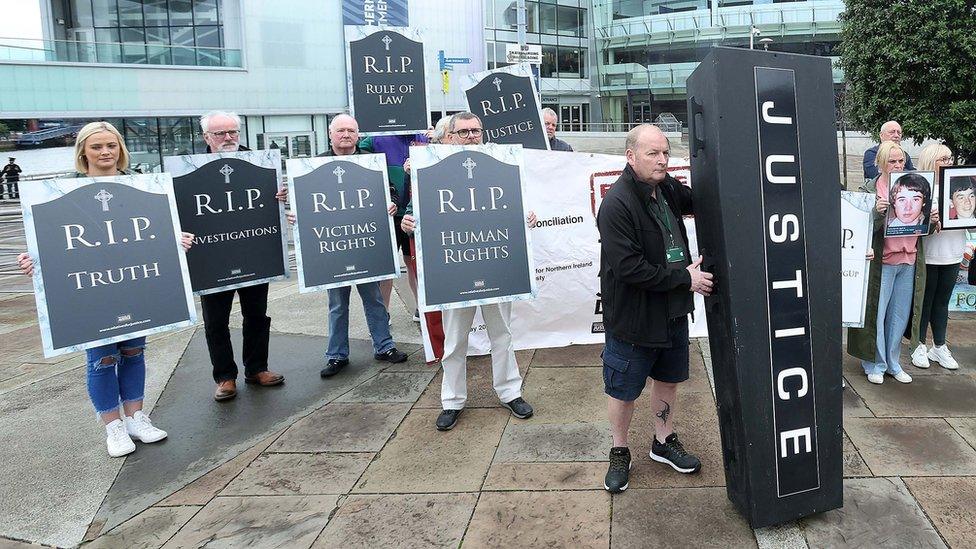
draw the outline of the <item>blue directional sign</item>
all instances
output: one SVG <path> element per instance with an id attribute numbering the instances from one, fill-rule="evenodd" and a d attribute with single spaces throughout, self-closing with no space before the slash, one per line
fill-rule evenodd
<path id="1" fill-rule="evenodd" d="M 448 70 L 453 70 L 453 64 L 471 64 L 471 58 L 465 57 L 445 57 L 444 50 L 439 50 L 438 55 L 439 65 L 441 71 Z"/>

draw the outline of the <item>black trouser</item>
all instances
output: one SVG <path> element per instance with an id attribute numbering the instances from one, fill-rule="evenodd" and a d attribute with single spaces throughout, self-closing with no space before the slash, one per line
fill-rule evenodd
<path id="1" fill-rule="evenodd" d="M 213 369 L 213 378 L 217 382 L 236 379 L 238 372 L 230 337 L 229 323 L 235 290 L 239 296 L 243 321 L 243 360 L 245 375 L 249 377 L 268 369 L 268 350 L 271 319 L 266 315 L 269 284 L 257 285 L 200 296 L 205 327 L 206 338 Z"/>
<path id="2" fill-rule="evenodd" d="M 960 264 L 950 265 L 926 265 L 926 283 L 921 315 L 919 338 L 921 343 L 926 342 L 926 333 L 930 322 L 932 327 L 933 342 L 936 346 L 945 344 L 948 316 L 948 304 L 959 272 Z"/>

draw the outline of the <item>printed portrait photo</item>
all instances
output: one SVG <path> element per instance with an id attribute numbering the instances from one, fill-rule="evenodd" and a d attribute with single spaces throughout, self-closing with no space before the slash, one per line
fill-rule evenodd
<path id="1" fill-rule="evenodd" d="M 976 167 L 952 167 L 942 169 L 940 184 L 942 190 L 941 194 L 940 213 L 943 229 L 969 229 L 976 228 L 976 186 Z"/>
<path id="2" fill-rule="evenodd" d="M 891 183 L 888 200 L 889 204 L 886 220 L 885 237 L 907 236 L 914 235 L 928 235 L 932 206 L 932 191 L 935 172 L 893 172 L 891 176 Z"/>

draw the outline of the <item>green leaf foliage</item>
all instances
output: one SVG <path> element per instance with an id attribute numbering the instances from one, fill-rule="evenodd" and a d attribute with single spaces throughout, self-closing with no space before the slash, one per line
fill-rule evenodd
<path id="1" fill-rule="evenodd" d="M 902 126 L 905 136 L 918 142 L 928 138 L 941 140 L 961 157 L 976 162 L 976 1 L 949 0 L 847 0 L 842 22 L 841 65 L 844 70 L 847 87 L 845 102 L 847 115 L 854 125 L 877 133 L 883 122 L 896 119 Z"/>

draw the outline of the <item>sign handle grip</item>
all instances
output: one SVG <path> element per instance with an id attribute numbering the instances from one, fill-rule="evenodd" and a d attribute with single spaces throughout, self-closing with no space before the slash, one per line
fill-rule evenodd
<path id="1" fill-rule="evenodd" d="M 698 151 L 704 149 L 705 145 L 705 140 L 701 137 L 700 124 L 704 124 L 704 118 L 702 104 L 693 95 L 688 99 L 690 111 L 688 120 L 689 128 L 689 139 L 691 146 L 691 156 L 697 158 Z"/>

